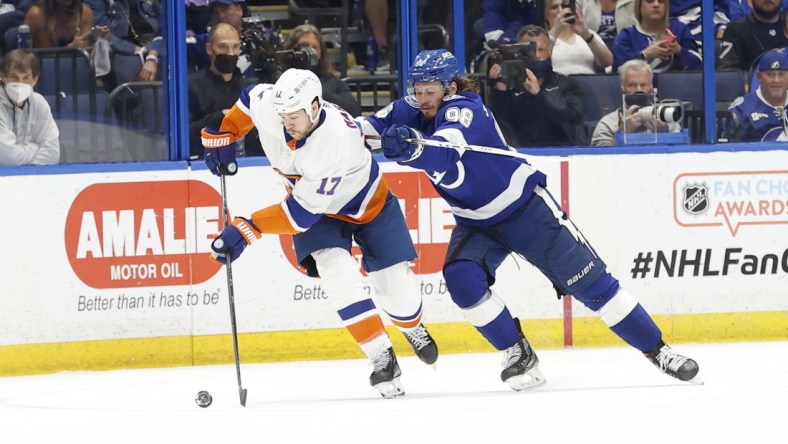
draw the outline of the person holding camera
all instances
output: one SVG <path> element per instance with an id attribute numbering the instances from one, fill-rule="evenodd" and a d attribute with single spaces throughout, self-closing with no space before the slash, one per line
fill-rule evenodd
<path id="1" fill-rule="evenodd" d="M 592 146 L 615 146 L 617 135 L 620 131 L 631 133 L 678 132 L 682 129 L 678 122 L 665 122 L 655 117 L 653 112 L 640 105 L 632 103 L 625 110 L 622 103 L 622 107 L 602 117 L 594 129 L 591 142 Z M 631 60 L 624 63 L 619 69 L 622 93 L 624 96 L 650 98 L 653 93 L 653 71 L 651 65 L 642 60 Z"/>
<path id="2" fill-rule="evenodd" d="M 733 116 L 734 126 L 734 139 L 743 142 L 774 141 L 788 142 L 788 117 L 785 110 L 788 105 L 788 56 L 780 50 L 771 50 L 762 56 L 759 62 L 757 75 L 760 85 L 756 90 L 733 101 L 729 107 Z"/>
<path id="3" fill-rule="evenodd" d="M 644 60 L 652 66 L 654 72 L 697 70 L 702 69 L 702 58 L 699 48 L 688 27 L 675 18 L 670 18 L 668 14 L 669 6 L 669 0 L 635 0 L 635 13 L 638 24 L 623 30 L 616 39 L 614 45 L 615 66 L 622 66 L 627 60 L 638 59 Z"/>
<path id="4" fill-rule="evenodd" d="M 300 68 L 309 69 L 315 73 L 321 81 L 324 99 L 341 107 L 354 117 L 361 115 L 361 106 L 353 95 L 349 88 L 339 77 L 332 59 L 328 54 L 326 45 L 318 28 L 310 24 L 304 24 L 296 27 L 289 34 L 283 45 L 285 49 L 298 52 L 308 49 L 316 53 L 315 63 L 308 66 L 297 66 Z"/>
<path id="5" fill-rule="evenodd" d="M 585 22 L 582 12 L 578 11 L 574 0 L 547 0 L 545 15 L 550 40 L 553 44 L 551 57 L 554 71 L 562 75 L 593 74 L 604 70 L 613 64 L 613 54 L 599 35 L 589 29 Z"/>
<path id="6" fill-rule="evenodd" d="M 539 146 L 582 145 L 586 143 L 586 136 L 583 125 L 583 117 L 585 110 L 585 97 L 581 86 L 574 79 L 555 73 L 552 68 L 551 57 L 551 46 L 547 30 L 536 25 L 527 25 L 518 34 L 519 45 L 503 45 L 498 48 L 498 54 L 490 57 L 492 64 L 488 76 L 494 86 L 490 92 L 487 105 L 498 118 L 501 130 L 511 146 Z M 526 51 L 523 59 L 503 61 L 507 51 Z"/>

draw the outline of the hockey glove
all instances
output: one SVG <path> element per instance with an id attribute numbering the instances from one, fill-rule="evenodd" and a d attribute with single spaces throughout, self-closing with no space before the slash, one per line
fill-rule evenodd
<path id="1" fill-rule="evenodd" d="M 382 138 L 381 142 L 384 154 L 386 158 L 400 162 L 406 162 L 414 159 L 420 155 L 423 149 L 423 145 L 416 143 L 409 143 L 404 139 L 423 139 L 422 135 L 417 131 L 405 126 L 387 128 L 382 134 Z"/>
<path id="2" fill-rule="evenodd" d="M 231 261 L 235 261 L 249 244 L 261 237 L 260 231 L 250 220 L 240 217 L 236 217 L 231 224 L 227 226 L 217 238 L 212 242 L 211 247 L 213 251 L 212 255 L 219 263 L 227 264 L 227 255 L 229 255 Z"/>
<path id="3" fill-rule="evenodd" d="M 206 164 L 213 174 L 218 176 L 223 175 L 235 175 L 237 171 L 237 164 L 235 156 L 236 152 L 236 138 L 229 132 L 220 132 L 206 126 L 201 132 L 202 143 L 205 149 L 205 160 Z"/>

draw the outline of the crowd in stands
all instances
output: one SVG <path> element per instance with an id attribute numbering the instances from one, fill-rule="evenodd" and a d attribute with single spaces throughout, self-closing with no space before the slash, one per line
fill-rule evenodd
<path id="1" fill-rule="evenodd" d="M 788 127 L 783 105 L 778 104 L 788 88 L 783 61 L 771 51 L 788 47 L 787 0 L 714 0 L 714 48 L 702 48 L 701 0 L 486 0 L 477 8 L 469 9 L 466 24 L 469 70 L 479 76 L 485 102 L 497 117 L 504 135 L 512 146 L 605 146 L 621 144 L 615 134 L 624 131 L 680 132 L 681 122 L 645 122 L 637 104 L 628 106 L 623 95 L 644 94 L 663 100 L 654 86 L 661 73 L 702 71 L 703 57 L 715 57 L 716 71 L 740 71 L 747 95 L 731 104 L 729 124 L 746 128 L 752 101 L 767 103 L 781 128 Z M 313 22 L 277 30 L 249 19 L 252 0 L 185 0 L 187 15 L 187 50 L 191 156 L 201 156 L 198 129 L 218 123 L 246 86 L 256 82 L 273 82 L 286 66 L 254 54 L 272 54 L 269 48 L 257 48 L 257 52 L 243 51 L 244 42 L 312 54 L 310 67 L 322 81 L 325 99 L 339 105 L 355 117 L 362 114 L 362 106 L 340 76 L 335 53 L 330 55 L 325 36 Z M 137 57 L 138 61 L 132 79 L 144 82 L 161 81 L 167 46 L 161 37 L 163 16 L 160 0 L 3 0 L 0 4 L 0 54 L 7 57 L 18 47 L 20 24 L 29 28 L 33 48 L 76 48 L 86 51 L 96 68 L 97 88 L 109 94 L 122 83 L 115 69 L 115 56 Z M 377 74 L 395 73 L 396 1 L 389 0 L 350 1 L 352 25 L 375 42 L 378 57 Z M 621 106 L 607 109 L 589 120 L 588 103 L 595 99 L 581 81 L 588 76 L 618 76 L 621 96 L 612 99 Z M 530 44 L 523 68 L 514 81 L 504 68 L 501 46 Z M 442 1 L 439 8 L 432 2 L 419 2 L 419 20 L 430 20 L 451 31 L 451 1 Z M 745 141 L 760 140 L 764 132 L 736 131 L 735 136 Z M 246 144 L 247 155 L 265 155 L 253 136 Z M 300 0 L 312 6 L 334 5 L 335 0 Z M 3 96 L 8 99 L 8 73 L 3 73 Z M 702 110 L 702 103 L 686 103 L 687 109 Z M 350 51 L 358 65 L 365 53 Z M 98 67 L 108 63 L 111 53 L 112 65 L 102 72 Z M 419 42 L 420 49 L 433 43 L 425 39 Z M 730 105 L 717 103 L 718 111 Z"/>

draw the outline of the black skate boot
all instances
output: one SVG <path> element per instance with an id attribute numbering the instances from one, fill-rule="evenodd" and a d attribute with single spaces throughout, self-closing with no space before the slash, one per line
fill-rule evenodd
<path id="1" fill-rule="evenodd" d="M 646 358 L 663 372 L 682 381 L 686 381 L 698 384 L 703 384 L 697 376 L 699 371 L 699 367 L 695 361 L 677 353 L 661 340 L 654 349 L 644 354 Z"/>
<path id="2" fill-rule="evenodd" d="M 392 347 L 386 349 L 382 349 L 375 358 L 373 362 L 373 371 L 369 378 L 370 384 L 379 391 L 384 398 L 391 398 L 404 395 L 404 391 L 399 379 L 401 371 Z"/>
<path id="3" fill-rule="evenodd" d="M 419 359 L 425 364 L 432 365 L 437 361 L 438 355 L 438 348 L 435 342 L 423 324 L 418 324 L 420 325 L 413 330 L 409 331 L 403 331 L 403 333 Z"/>
<path id="4" fill-rule="evenodd" d="M 505 356 L 502 364 L 504 368 L 501 374 L 501 379 L 508 384 L 513 390 L 517 391 L 535 388 L 545 384 L 546 380 L 538 368 L 539 361 L 537 356 L 526 339 L 521 329 L 519 319 L 513 318 L 519 332 L 519 337 L 516 343 L 512 346 L 505 350 Z"/>

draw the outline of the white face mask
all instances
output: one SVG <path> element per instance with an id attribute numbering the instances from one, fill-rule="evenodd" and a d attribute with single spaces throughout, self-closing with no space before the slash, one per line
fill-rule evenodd
<path id="1" fill-rule="evenodd" d="M 15 103 L 20 104 L 24 102 L 33 92 L 33 88 L 30 84 L 17 82 L 12 82 L 5 85 L 6 92 L 9 98 Z"/>

